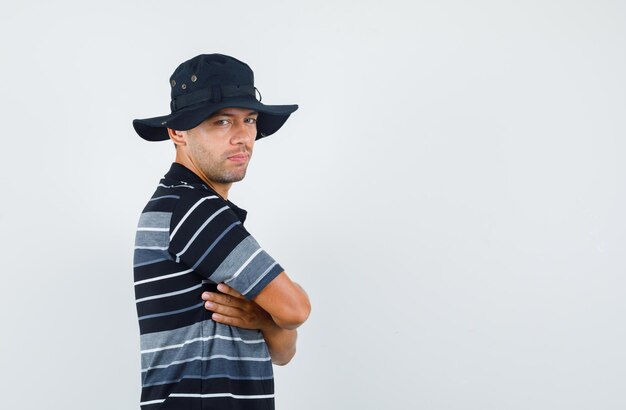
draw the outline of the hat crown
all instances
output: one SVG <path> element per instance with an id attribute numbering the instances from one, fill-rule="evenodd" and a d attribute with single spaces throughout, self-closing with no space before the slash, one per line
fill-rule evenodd
<path id="1" fill-rule="evenodd" d="M 202 89 L 210 88 L 214 86 L 233 85 L 238 86 L 247 85 L 254 86 L 254 76 L 253 72 L 249 66 L 241 61 L 229 56 L 220 54 L 201 54 L 180 64 L 173 73 L 170 78 L 171 92 L 171 98 L 173 99 L 178 96 Z"/>

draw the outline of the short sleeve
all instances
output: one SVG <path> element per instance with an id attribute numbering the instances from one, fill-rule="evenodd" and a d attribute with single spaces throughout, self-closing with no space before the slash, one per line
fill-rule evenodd
<path id="1" fill-rule="evenodd" d="M 221 197 L 207 193 L 201 196 L 194 192 L 181 198 L 172 215 L 170 226 L 170 237 L 168 250 L 176 262 L 184 264 L 202 276 L 215 283 L 223 282 L 240 292 L 248 299 L 252 299 L 284 269 L 268 254 L 267 254 L 244 227 L 237 215 Z"/>

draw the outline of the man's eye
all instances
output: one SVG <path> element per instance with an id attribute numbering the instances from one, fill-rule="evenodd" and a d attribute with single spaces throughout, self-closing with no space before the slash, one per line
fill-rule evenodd
<path id="1" fill-rule="evenodd" d="M 219 120 L 215 123 L 218 125 L 226 125 L 228 124 L 228 120 L 224 119 L 220 120 Z"/>
<path id="2" fill-rule="evenodd" d="M 255 118 L 247 118 L 246 121 L 246 123 L 251 124 L 253 124 L 257 122 L 257 119 Z"/>

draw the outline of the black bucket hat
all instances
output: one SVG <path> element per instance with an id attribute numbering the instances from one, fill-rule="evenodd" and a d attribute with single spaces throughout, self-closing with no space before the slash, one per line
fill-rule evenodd
<path id="1" fill-rule="evenodd" d="M 253 72 L 248 65 L 232 57 L 220 54 L 203 54 L 186 61 L 179 65 L 170 78 L 171 94 L 170 115 L 144 119 L 135 119 L 132 124 L 139 136 L 149 141 L 160 141 L 169 139 L 167 128 L 178 130 L 188 130 L 194 128 L 217 111 L 224 108 L 243 108 L 255 110 L 259 113 L 257 121 L 257 140 L 275 133 L 286 121 L 292 112 L 297 111 L 298 105 L 267 105 L 261 103 L 260 94 L 258 101 L 256 97 L 258 91 L 254 85 L 254 77 Z"/>

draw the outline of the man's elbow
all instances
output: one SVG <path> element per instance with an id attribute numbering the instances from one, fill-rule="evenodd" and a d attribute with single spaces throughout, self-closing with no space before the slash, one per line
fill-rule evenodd
<path id="1" fill-rule="evenodd" d="M 280 327 L 284 329 L 292 330 L 297 328 L 301 325 L 307 320 L 311 312 L 311 308 L 310 301 L 306 298 L 296 306 L 291 307 L 282 317 L 275 317 L 274 319 L 276 324 Z"/>
<path id="2" fill-rule="evenodd" d="M 293 353 L 287 356 L 279 358 L 272 358 L 272 363 L 275 365 L 280 366 L 284 366 L 288 364 L 292 359 L 295 355 L 295 348 L 293 352 Z"/>

